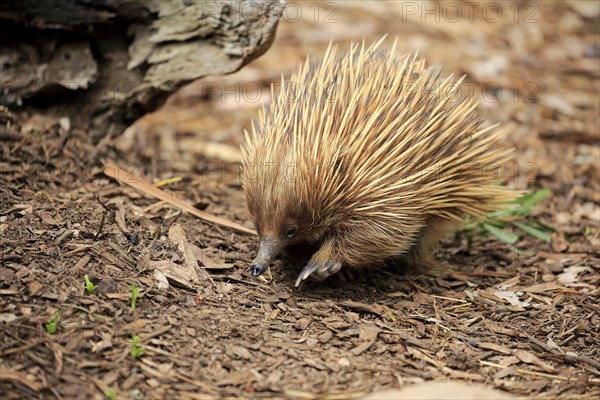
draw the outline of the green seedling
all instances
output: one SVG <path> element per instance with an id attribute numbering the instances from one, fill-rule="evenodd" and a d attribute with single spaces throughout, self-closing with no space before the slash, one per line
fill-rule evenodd
<path id="1" fill-rule="evenodd" d="M 135 311 L 136 306 L 136 302 L 139 295 L 139 289 L 137 285 L 136 284 L 132 284 L 131 287 L 131 307 L 132 311 Z"/>
<path id="2" fill-rule="evenodd" d="M 110 400 L 116 400 L 116 391 L 111 389 L 110 390 L 106 390 L 104 393 L 105 397 Z"/>
<path id="3" fill-rule="evenodd" d="M 513 205 L 513 207 L 489 213 L 484 220 L 467 224 L 461 227 L 457 232 L 465 234 L 469 244 L 475 236 L 486 234 L 490 234 L 499 240 L 512 246 L 514 251 L 518 251 L 514 245 L 516 241 L 525 236 L 529 235 L 549 243 L 551 240 L 551 233 L 556 232 L 555 229 L 529 216 L 533 207 L 551 193 L 548 189 L 543 189 L 529 193 L 505 204 Z"/>
<path id="4" fill-rule="evenodd" d="M 140 358 L 144 353 L 144 350 L 141 344 L 141 340 L 136 334 L 132 335 L 132 336 L 130 348 L 130 353 L 133 360 Z"/>
<path id="5" fill-rule="evenodd" d="M 87 274 L 84 276 L 85 286 L 85 290 L 88 295 L 91 295 L 97 287 L 97 286 L 92 283 Z"/>
<path id="6" fill-rule="evenodd" d="M 55 334 L 58 328 L 58 326 L 60 319 L 60 312 L 58 309 L 54 314 L 53 318 L 45 324 L 45 329 L 48 334 Z"/>

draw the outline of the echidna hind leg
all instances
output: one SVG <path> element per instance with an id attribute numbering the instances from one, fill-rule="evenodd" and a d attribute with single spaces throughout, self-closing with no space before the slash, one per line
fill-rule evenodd
<path id="1" fill-rule="evenodd" d="M 430 219 L 421 232 L 417 241 L 406 254 L 401 257 L 401 262 L 408 267 L 409 271 L 415 273 L 424 273 L 436 275 L 442 272 L 446 267 L 445 263 L 438 262 L 434 259 L 433 254 L 442 238 L 456 229 L 459 223 L 453 220 L 441 219 Z"/>

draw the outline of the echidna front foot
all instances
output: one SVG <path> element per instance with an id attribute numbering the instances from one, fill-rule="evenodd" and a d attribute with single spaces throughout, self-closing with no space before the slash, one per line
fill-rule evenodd
<path id="1" fill-rule="evenodd" d="M 343 264 L 336 255 L 336 244 L 333 238 L 328 238 L 321 243 L 320 247 L 312 256 L 297 278 L 295 285 L 297 287 L 304 281 L 310 278 L 317 281 L 324 281 L 326 278 L 339 272 Z"/>
<path id="2" fill-rule="evenodd" d="M 323 262 L 317 261 L 312 259 L 308 263 L 303 269 L 299 275 L 296 281 L 295 286 L 297 287 L 304 281 L 310 277 L 312 279 L 319 282 L 324 280 L 328 277 L 335 274 L 341 270 L 342 264 L 341 262 L 331 261 L 330 260 Z"/>

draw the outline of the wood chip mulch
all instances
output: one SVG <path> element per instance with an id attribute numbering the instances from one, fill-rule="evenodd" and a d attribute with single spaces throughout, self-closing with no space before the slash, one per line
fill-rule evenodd
<path id="1" fill-rule="evenodd" d="M 232 114 L 223 104 L 198 107 L 198 120 L 187 120 L 185 128 L 177 126 L 170 111 L 153 116 L 155 126 L 174 124 L 157 146 L 167 146 L 168 158 L 126 154 L 117 150 L 118 138 L 92 144 L 83 125 L 73 124 L 53 112 L 1 112 L 0 173 L 0 397 L 4 399 L 31 398 L 154 398 L 213 399 L 229 396 L 306 399 L 359 397 L 374 391 L 434 380 L 457 380 L 480 383 L 515 395 L 545 399 L 595 398 L 600 395 L 600 189 L 598 103 L 591 104 L 600 76 L 585 62 L 550 63 L 553 48 L 539 41 L 540 50 L 525 63 L 519 63 L 505 75 L 539 73 L 541 103 L 483 105 L 484 115 L 516 126 L 509 139 L 521 164 L 534 159 L 538 169 L 526 185 L 527 189 L 550 188 L 553 194 L 534 210 L 534 216 L 557 230 L 550 245 L 530 238 L 518 243 L 518 255 L 489 237 L 477 237 L 470 246 L 460 237 L 446 239 L 436 257 L 452 266 L 439 276 L 405 276 L 385 270 L 293 288 L 296 271 L 277 261 L 263 280 L 250 277 L 247 266 L 257 247 L 255 236 L 207 223 L 105 176 L 102 171 L 108 160 L 136 160 L 128 166 L 152 184 L 173 177 L 160 188 L 212 214 L 250 227 L 239 182 L 231 171 L 209 172 L 187 161 L 198 155 L 185 153 L 185 145 L 170 147 L 194 139 L 190 134 L 210 113 Z M 577 11 L 561 4 L 539 11 L 550 22 L 538 28 L 540 37 L 552 44 L 563 28 L 551 22 L 563 15 L 578 17 Z M 275 46 L 256 62 L 273 65 L 289 43 L 299 43 L 297 26 L 283 23 Z M 389 29 L 388 11 L 375 7 L 367 12 L 355 4 L 340 12 L 339 18 L 361 15 L 379 29 Z M 422 30 L 423 37 L 447 41 L 448 52 L 461 48 L 459 30 L 441 33 Z M 225 125 L 231 122 L 220 140 L 234 146 L 241 138 L 238 120 L 216 119 Z M 520 60 L 507 43 L 494 40 L 497 25 L 485 32 L 491 51 L 506 46 L 504 57 Z M 598 43 L 588 28 L 572 32 L 573 43 Z M 133 337 L 139 338 L 143 355 L 132 358 Z M 56 333 L 48 334 L 46 325 L 59 314 Z M 96 287 L 91 294 L 84 289 L 85 274 Z M 132 285 L 139 287 L 139 295 L 132 308 Z M 578 134 L 565 133 L 572 120 Z M 360 35 L 381 35 L 377 28 Z M 332 34 L 323 34 L 324 47 Z M 598 55 L 585 61 L 598 64 Z M 413 23 L 397 29 L 416 29 Z M 584 27 L 590 21 L 579 15 Z"/>

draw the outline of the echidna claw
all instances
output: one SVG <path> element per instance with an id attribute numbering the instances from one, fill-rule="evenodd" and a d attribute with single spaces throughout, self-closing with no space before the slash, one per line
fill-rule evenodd
<path id="1" fill-rule="evenodd" d="M 328 277 L 340 271 L 342 264 L 339 262 L 332 261 L 328 261 L 324 263 L 313 262 L 309 262 L 304 268 L 299 275 L 295 283 L 295 286 L 298 287 L 302 282 L 306 280 L 310 277 L 314 280 L 319 282 L 324 280 Z"/>

